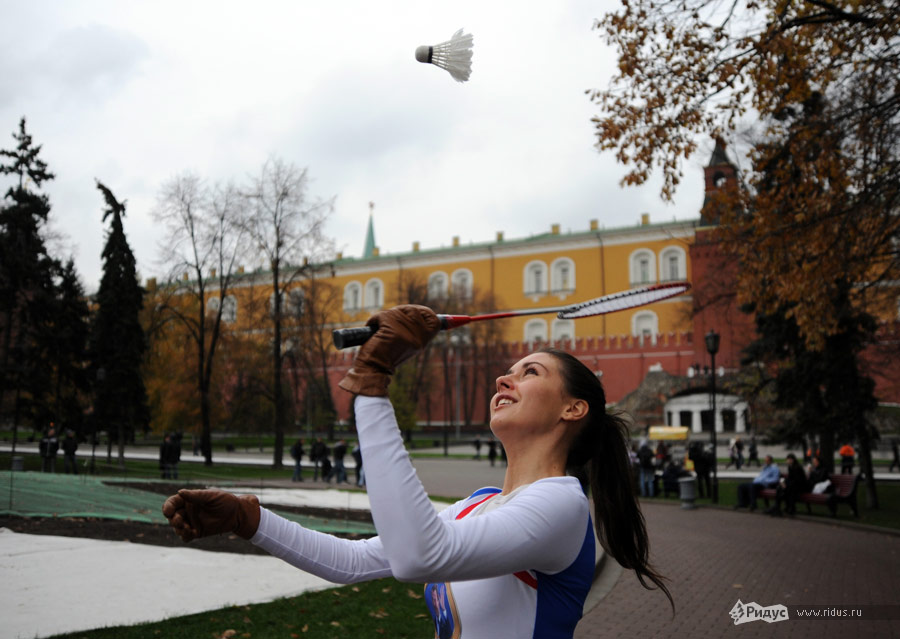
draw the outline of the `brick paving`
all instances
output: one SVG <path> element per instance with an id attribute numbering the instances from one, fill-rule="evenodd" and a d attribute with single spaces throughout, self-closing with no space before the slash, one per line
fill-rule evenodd
<path id="1" fill-rule="evenodd" d="M 669 586 L 677 606 L 674 617 L 664 594 L 643 589 L 631 571 L 624 571 L 612 591 L 582 619 L 574 636 L 578 639 L 601 637 L 900 637 L 900 536 L 845 526 L 715 508 L 683 509 L 675 505 L 650 503 L 643 506 L 651 541 L 651 555 L 659 570 L 670 579 Z M 863 605 L 895 605 L 898 619 L 878 621 L 854 620 L 803 620 L 793 617 L 787 621 L 772 623 L 756 621 L 735 626 L 729 614 L 738 599 L 763 605 L 823 605 L 848 608 Z"/>

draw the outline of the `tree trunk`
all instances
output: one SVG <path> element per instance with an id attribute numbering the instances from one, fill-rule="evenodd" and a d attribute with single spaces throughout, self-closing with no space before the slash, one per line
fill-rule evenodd
<path id="1" fill-rule="evenodd" d="M 209 394 L 208 387 L 201 390 L 201 452 L 205 460 L 204 464 L 211 467 L 213 463 L 211 443 L 211 422 L 210 417 Z"/>
<path id="2" fill-rule="evenodd" d="M 284 414 L 282 384 L 282 367 L 281 336 L 282 330 L 281 319 L 282 295 L 279 288 L 280 282 L 279 264 L 276 259 L 273 264 L 273 289 L 275 293 L 275 306 L 273 316 L 274 323 L 273 330 L 273 389 L 275 442 L 273 454 L 273 467 L 280 470 L 283 466 L 284 426 Z"/>
<path id="3" fill-rule="evenodd" d="M 879 505 L 873 469 L 871 450 L 871 445 L 868 428 L 863 420 L 862 424 L 857 426 L 858 438 L 860 449 L 859 459 L 860 463 L 860 468 L 865 476 L 867 500 L 867 508 L 875 509 L 879 509 Z"/>

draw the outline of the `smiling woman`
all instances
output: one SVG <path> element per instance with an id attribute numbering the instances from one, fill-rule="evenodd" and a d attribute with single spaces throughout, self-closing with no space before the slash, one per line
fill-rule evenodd
<path id="1" fill-rule="evenodd" d="M 612 557 L 624 567 L 633 569 L 645 588 L 652 582 L 671 599 L 662 579 L 649 564 L 647 533 L 632 487 L 624 424 L 605 412 L 605 394 L 597 377 L 573 356 L 557 350 L 541 350 L 516 363 L 496 381 L 497 391 L 491 402 L 491 428 L 507 449 L 508 467 L 502 488 L 486 487 L 439 513 L 434 511 L 405 450 L 387 391 L 395 367 L 423 347 L 439 330 L 440 320 L 429 308 L 407 305 L 374 314 L 367 324 L 376 332 L 360 349 L 352 367 L 339 386 L 355 395 L 356 422 L 367 471 L 367 485 L 377 538 L 351 542 L 311 531 L 261 508 L 255 498 L 212 491 L 181 491 L 167 501 L 163 511 L 184 540 L 231 530 L 299 568 L 335 582 L 352 583 L 391 575 L 402 581 L 426 582 L 426 600 L 434 621 L 435 637 L 572 638 L 593 579 L 595 546 L 590 504 L 576 475 L 589 477 L 599 540 Z"/>

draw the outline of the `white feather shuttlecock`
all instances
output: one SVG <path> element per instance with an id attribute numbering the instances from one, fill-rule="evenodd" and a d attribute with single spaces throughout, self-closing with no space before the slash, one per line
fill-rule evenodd
<path id="1" fill-rule="evenodd" d="M 432 64 L 448 71 L 457 82 L 464 82 L 468 80 L 471 73 L 473 38 L 472 34 L 463 34 L 463 29 L 458 29 L 449 40 L 432 46 L 423 45 L 416 48 L 415 57 L 419 62 Z"/>

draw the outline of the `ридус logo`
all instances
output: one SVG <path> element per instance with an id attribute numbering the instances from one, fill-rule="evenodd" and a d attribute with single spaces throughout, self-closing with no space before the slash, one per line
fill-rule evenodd
<path id="1" fill-rule="evenodd" d="M 762 606 L 755 602 L 751 602 L 745 604 L 739 599 L 729 613 L 733 619 L 735 625 L 761 620 L 770 623 L 787 620 L 789 618 L 787 607 L 781 604 L 766 607 Z"/>

